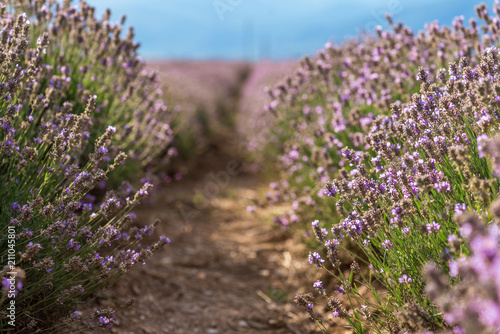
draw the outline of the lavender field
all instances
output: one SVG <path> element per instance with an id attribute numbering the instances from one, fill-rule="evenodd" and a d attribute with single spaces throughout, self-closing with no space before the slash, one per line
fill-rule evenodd
<path id="1" fill-rule="evenodd" d="M 270 57 L 233 59 L 141 59 L 140 41 L 127 21 L 84 1 L 10 0 L 0 2 L 0 223 L 1 333 L 344 333 L 485 333 L 500 333 L 500 3 L 469 5 L 476 11 L 473 17 L 456 16 L 450 25 L 431 20 L 415 30 L 386 11 L 384 21 L 342 42 L 327 41 L 311 55 L 278 59 Z M 213 1 L 216 19 L 230 24 L 244 4 L 238 1 Z M 243 25 L 244 40 L 251 40 L 250 25 Z M 264 42 L 260 51 L 271 52 Z M 289 48 L 284 41 L 280 54 Z"/>

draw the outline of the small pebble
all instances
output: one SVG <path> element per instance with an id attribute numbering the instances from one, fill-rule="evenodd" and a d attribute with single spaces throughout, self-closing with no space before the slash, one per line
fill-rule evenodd
<path id="1" fill-rule="evenodd" d="M 242 320 L 241 319 L 238 323 L 238 326 L 241 327 L 245 328 L 249 326 L 248 325 L 246 321 Z"/>

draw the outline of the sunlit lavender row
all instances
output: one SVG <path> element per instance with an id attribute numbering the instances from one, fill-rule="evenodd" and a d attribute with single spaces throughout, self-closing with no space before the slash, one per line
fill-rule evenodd
<path id="1" fill-rule="evenodd" d="M 134 216 L 132 210 L 151 190 L 152 184 L 140 180 L 151 166 L 165 163 L 176 155 L 172 143 L 174 133 L 169 124 L 175 117 L 164 104 L 154 74 L 147 73 L 137 54 L 132 29 L 125 37 L 121 37 L 121 25 L 109 22 L 109 12 L 101 20 L 94 17 L 94 10 L 83 2 L 76 6 L 48 1 L 12 1 L 1 4 L 1 107 L 0 218 L 2 234 L 1 248 L 3 293 L 0 302 L 3 314 L 0 321 L 1 331 L 11 329 L 8 306 L 15 295 L 15 323 L 17 332 L 31 333 L 39 329 L 49 333 L 69 331 L 72 322 L 79 320 L 78 305 L 117 277 L 127 272 L 134 263 L 141 263 L 170 240 L 164 236 L 154 243 L 143 244 L 143 239 L 151 235 L 156 224 L 139 229 L 133 226 Z M 87 323 L 90 327 L 111 326 L 114 320 L 109 309 L 91 315 Z"/>
<path id="2" fill-rule="evenodd" d="M 274 115 L 273 141 L 266 150 L 278 153 L 277 165 L 282 177 L 271 184 L 267 199 L 269 205 L 289 203 L 290 210 L 274 219 L 280 227 L 301 234 L 307 224 L 306 243 L 315 238 L 309 257 L 311 265 L 325 270 L 328 274 L 310 289 L 310 294 L 297 295 L 296 303 L 305 309 L 323 332 L 328 332 L 332 321 L 348 326 L 358 333 L 370 331 L 384 333 L 436 332 L 450 330 L 456 333 L 481 333 L 498 332 L 498 281 L 494 272 L 498 243 L 496 198 L 499 186 L 496 170 L 498 151 L 496 132 L 499 128 L 498 108 L 500 99 L 498 37 L 500 22 L 500 7 L 496 1 L 491 14 L 485 5 L 476 6 L 477 17 L 466 22 L 463 17 L 456 17 L 451 28 L 430 22 L 421 32 L 415 32 L 387 16 L 391 29 L 386 31 L 379 27 L 373 34 L 338 46 L 328 43 L 315 58 L 305 58 L 296 72 L 292 72 L 270 91 L 270 100 L 265 109 Z"/>

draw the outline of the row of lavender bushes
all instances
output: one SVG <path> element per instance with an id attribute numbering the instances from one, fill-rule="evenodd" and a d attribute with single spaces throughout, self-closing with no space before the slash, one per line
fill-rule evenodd
<path id="1" fill-rule="evenodd" d="M 175 145 L 179 152 L 178 162 L 182 161 L 183 165 L 193 164 L 204 158 L 203 154 L 209 150 L 220 146 L 221 142 L 225 142 L 224 135 L 233 131 L 235 121 L 234 116 L 237 108 L 236 104 L 240 97 L 241 88 L 250 72 L 253 72 L 253 65 L 244 62 L 200 61 L 196 62 L 188 61 L 171 61 L 167 62 L 148 62 L 149 68 L 153 69 L 158 72 L 166 100 L 178 103 L 174 107 L 183 117 L 177 117 L 173 125 L 175 129 Z"/>
<path id="2" fill-rule="evenodd" d="M 485 5 L 476 6 L 478 19 L 471 18 L 467 26 L 462 16 L 455 19 L 452 27 L 441 26 L 436 22 L 427 25 L 425 30 L 417 33 L 388 17 L 391 30 L 377 29 L 374 34 L 336 46 L 329 43 L 315 58 L 305 58 L 298 70 L 270 91 L 271 102 L 265 108 L 276 117 L 272 124 L 273 140 L 267 149 L 279 155 L 280 180 L 272 183 L 267 198 L 270 204 L 289 202 L 292 209 L 275 220 L 282 228 L 301 232 L 312 222 L 310 263 L 323 269 L 329 278 L 314 284 L 314 293 L 296 296 L 296 302 L 307 311 L 324 333 L 329 331 L 330 318 L 359 332 L 394 333 L 452 331 L 456 333 L 494 333 L 500 328 L 500 282 L 498 278 L 499 231 L 497 225 L 500 215 L 498 200 L 500 141 L 495 137 L 500 124 L 500 52 L 495 48 L 500 34 L 500 7 L 497 0 L 490 15 Z"/>
<path id="3" fill-rule="evenodd" d="M 262 61 L 254 64 L 251 72 L 242 90 L 238 105 L 238 112 L 236 122 L 236 131 L 243 139 L 241 148 L 245 153 L 245 163 L 243 167 L 246 171 L 253 172 L 261 171 L 269 166 L 265 161 L 272 161 L 274 156 L 274 152 L 262 150 L 267 144 L 274 141 L 272 128 L 268 125 L 273 124 L 274 116 L 263 107 L 262 102 L 268 100 L 269 88 L 279 80 L 298 66 L 298 61 L 275 62 L 267 61 Z"/>
<path id="4" fill-rule="evenodd" d="M 100 20 L 94 16 L 94 9 L 83 1 L 73 7 L 70 1 L 60 2 L 49 0 L 9 0 L 0 5 L 0 199 L 0 248 L 2 291 L 0 298 L 0 331 L 55 333 L 74 332 L 73 324 L 82 322 L 91 327 L 110 327 L 114 323 L 113 310 L 103 309 L 84 317 L 79 313 L 82 303 L 92 298 L 98 291 L 123 274 L 135 263 L 143 263 L 150 255 L 170 241 L 164 236 L 153 243 L 144 239 L 153 233 L 156 223 L 140 228 L 135 227 L 132 209 L 150 192 L 151 184 L 140 179 L 149 171 L 162 168 L 175 156 L 174 137 L 178 135 L 170 125 L 176 123 L 179 115 L 164 104 L 155 73 L 148 72 L 138 56 L 132 28 L 122 37 L 123 18 L 120 23 L 111 23 L 109 10 Z M 15 328 L 11 323 L 11 312 L 6 310 L 12 299 L 8 292 L 15 294 Z M 15 255 L 13 267 L 7 266 L 10 247 Z M 15 231 L 15 244 L 9 243 L 8 232 Z"/>

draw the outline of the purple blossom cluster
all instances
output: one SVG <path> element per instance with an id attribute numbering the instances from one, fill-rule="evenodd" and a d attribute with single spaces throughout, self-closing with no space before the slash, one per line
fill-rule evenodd
<path id="1" fill-rule="evenodd" d="M 463 226 L 467 225 L 468 234 L 473 237 L 470 240 L 470 256 L 457 258 L 450 262 L 447 274 L 434 265 L 428 265 L 426 269 L 427 285 L 427 293 L 431 298 L 441 309 L 444 313 L 444 319 L 448 325 L 456 326 L 454 332 L 461 333 L 497 333 L 500 327 L 500 283 L 499 279 L 500 257 L 500 245 L 499 241 L 500 229 L 497 224 L 500 217 L 494 210 L 499 206 L 498 200 L 492 204 L 491 210 L 497 221 L 488 226 L 476 216 L 464 213 L 462 219 Z M 455 283 L 450 285 L 450 280 Z"/>
<path id="2" fill-rule="evenodd" d="M 495 46 L 499 37 L 500 6 L 497 0 L 491 15 L 483 4 L 476 7 L 479 20 L 471 19 L 467 27 L 463 17 L 456 18 L 451 28 L 430 23 L 423 32 L 415 33 L 401 24 L 394 24 L 390 18 L 391 31 L 376 30 L 377 36 L 368 36 L 361 42 L 349 42 L 339 46 L 327 44 L 315 59 L 305 58 L 293 77 L 277 87 L 267 108 L 276 116 L 275 127 L 280 144 L 282 180 L 272 183 L 267 199 L 270 204 L 288 201 L 292 209 L 274 220 L 286 229 L 292 216 L 299 221 L 312 221 L 312 233 L 325 249 L 308 254 L 310 264 L 326 269 L 335 277 L 345 282 L 339 250 L 346 245 L 351 248 L 348 253 L 356 258 L 361 249 L 369 262 L 370 273 L 389 291 L 390 307 L 375 306 L 378 312 L 367 312 L 365 299 L 354 289 L 345 289 L 364 307 L 355 311 L 366 319 L 349 322 L 357 330 L 363 326 L 396 332 L 443 329 L 456 323 L 438 301 L 435 306 L 424 293 L 426 281 L 420 266 L 431 261 L 441 270 L 453 273 L 455 282 L 463 279 L 457 264 L 471 252 L 477 271 L 489 266 L 474 255 L 487 249 L 493 254 L 498 248 L 498 240 L 485 234 L 487 229 L 470 216 L 488 217 L 487 208 L 496 197 L 500 172 L 500 142 L 496 136 L 500 123 L 498 111 L 500 97 L 500 52 Z M 362 283 L 374 289 L 371 277 Z M 499 329 L 492 320 L 484 325 Z"/>
<path id="3" fill-rule="evenodd" d="M 244 85 L 238 104 L 239 113 L 236 122 L 238 135 L 241 135 L 244 139 L 244 149 L 248 154 L 248 166 L 243 166 L 250 171 L 257 171 L 263 167 L 266 157 L 266 153 L 263 148 L 270 143 L 279 144 L 279 138 L 273 134 L 272 128 L 269 125 L 273 123 L 274 115 L 270 113 L 268 107 L 263 107 L 261 102 L 268 99 L 272 95 L 273 85 L 292 71 L 298 66 L 298 62 L 274 62 L 263 61 L 253 65 L 252 70 Z"/>
<path id="4" fill-rule="evenodd" d="M 423 133 L 422 121 L 434 111 L 424 109 L 431 107 L 438 97 L 434 96 L 423 98 L 417 94 L 421 85 L 429 88 L 434 84 L 445 84 L 449 75 L 449 88 L 460 89 L 468 87 L 464 80 L 477 81 L 482 72 L 479 68 L 473 68 L 481 62 L 481 56 L 498 38 L 496 8 L 491 16 L 486 9 L 480 9 L 479 19 L 470 19 L 468 27 L 462 16 L 454 19 L 452 27 L 442 26 L 436 22 L 426 25 L 424 32 L 415 32 L 400 23 L 390 22 L 391 30 L 377 30 L 376 36 L 366 35 L 362 41 L 351 41 L 338 46 L 328 43 L 315 58 L 305 58 L 298 70 L 270 91 L 271 101 L 266 107 L 275 117 L 275 122 L 269 123 L 273 128 L 278 142 L 273 141 L 270 145 L 280 148 L 282 169 L 285 173 L 284 180 L 290 182 L 289 188 L 271 197 L 271 204 L 280 201 L 296 201 L 299 205 L 288 216 L 297 215 L 302 222 L 330 216 L 336 212 L 323 206 L 319 209 L 316 203 L 324 203 L 324 196 L 330 196 L 330 191 L 320 192 L 310 184 L 325 183 L 335 176 L 341 177 L 342 171 L 363 158 L 365 152 L 375 147 L 369 135 L 375 125 L 380 130 L 385 130 L 386 126 L 400 126 L 399 132 L 416 133 L 410 144 L 417 150 L 433 150 L 437 154 L 443 154 L 452 146 L 468 145 L 470 141 L 465 129 L 458 129 L 444 124 L 439 132 Z M 450 183 L 438 172 L 428 171 L 432 174 L 432 187 L 439 192 L 448 193 L 452 191 Z M 478 107 L 474 117 L 478 127 L 490 128 L 495 118 Z M 384 140 L 385 150 L 397 154 L 403 147 L 402 142 Z M 406 197 L 410 196 L 417 191 L 417 180 L 410 176 Z M 391 118 L 382 120 L 377 116 L 388 114 L 408 120 L 400 124 L 394 124 Z M 374 168 L 380 168 L 382 156 L 372 156 Z M 419 163 L 423 156 L 409 157 L 408 163 Z M 395 191 L 385 181 L 379 188 Z M 460 108 L 457 104 L 449 101 L 446 107 Z M 492 96 L 490 107 L 496 106 L 495 96 Z M 434 112 L 435 117 L 440 117 L 442 111 Z M 449 140 L 449 133 L 453 133 L 453 141 Z M 283 219 L 275 219 L 279 224 Z M 411 103 L 417 104 L 410 108 Z"/>
<path id="5" fill-rule="evenodd" d="M 70 0 L 65 2 L 21 0 L 7 2 L 8 6 L 0 4 L 0 71 L 4 80 L 0 84 L 0 156 L 0 227 L 6 237 L 8 229 L 14 235 L 15 245 L 6 238 L 0 240 L 0 257 L 10 260 L 16 272 L 15 282 L 9 281 L 13 268 L 2 268 L 0 278 L 4 292 L 13 286 L 19 312 L 16 318 L 16 332 L 31 333 L 37 331 L 58 330 L 79 318 L 73 313 L 77 305 L 93 296 L 97 291 L 129 270 L 136 263 L 143 263 L 170 240 L 163 236 L 153 244 L 145 241 L 153 233 L 158 222 L 142 228 L 135 227 L 133 209 L 151 192 L 152 184 L 145 179 L 142 187 L 134 187 L 139 181 L 136 175 L 125 181 L 123 176 L 132 176 L 127 167 L 134 161 L 144 170 L 153 164 L 159 166 L 172 157 L 173 130 L 169 125 L 173 117 L 164 104 L 156 76 L 146 71 L 138 56 L 132 29 L 125 37 L 121 37 L 122 23 L 111 23 L 109 10 L 100 21 L 94 17 L 94 9 L 83 1 L 73 7 Z M 102 327 L 110 326 L 115 322 L 109 312 L 98 316 L 95 323 Z M 0 316 L 0 331 L 9 327 L 3 312 Z M 5 311 L 9 298 L 1 298 L 0 304 Z M 133 158 L 124 165 L 127 156 Z M 118 167 L 123 173 L 113 173 Z M 9 244 L 15 251 L 9 254 Z"/>

